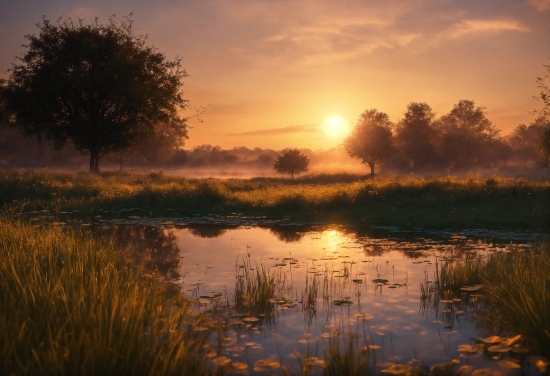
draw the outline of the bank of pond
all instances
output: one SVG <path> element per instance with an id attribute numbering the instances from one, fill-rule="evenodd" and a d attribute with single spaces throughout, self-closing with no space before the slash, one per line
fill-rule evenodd
<path id="1" fill-rule="evenodd" d="M 46 171 L 0 170 L 0 210 L 4 212 L 24 212 L 46 210 L 51 212 L 80 213 L 86 218 L 98 215 L 115 218 L 130 214 L 150 218 L 168 217 L 182 218 L 191 215 L 227 217 L 238 213 L 244 216 L 264 217 L 272 221 L 288 219 L 294 222 L 316 222 L 331 223 L 450 229 L 474 228 L 516 230 L 548 233 L 550 229 L 550 180 L 541 179 L 471 176 L 464 177 L 448 176 L 371 176 L 346 174 L 324 174 L 305 176 L 295 179 L 263 177 L 247 179 L 190 179 L 180 176 L 154 172 L 147 174 L 100 174 L 52 172 Z"/>
<path id="2" fill-rule="evenodd" d="M 256 219 L 247 223 L 176 223 L 164 220 L 134 223 L 140 219 L 62 222 L 43 212 L 0 220 L 0 329 L 1 374 L 181 374 L 378 375 L 541 375 L 549 371 L 550 345 L 550 246 L 543 234 L 481 231 L 403 231 L 393 227 L 362 227 L 281 223 L 259 226 Z"/>

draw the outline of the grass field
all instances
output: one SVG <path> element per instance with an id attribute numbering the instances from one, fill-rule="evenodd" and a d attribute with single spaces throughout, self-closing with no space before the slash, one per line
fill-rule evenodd
<path id="1" fill-rule="evenodd" d="M 135 374 L 144 375 L 205 374 L 207 362 L 204 346 L 208 338 L 209 332 L 197 332 L 192 330 L 204 324 L 205 319 L 190 313 L 191 303 L 173 295 L 158 279 L 144 276 L 138 268 L 128 263 L 123 253 L 109 242 L 94 240 L 89 233 L 65 230 L 55 227 L 39 229 L 29 224 L 16 223 L 0 218 L 0 326 L 0 375 L 88 374 L 118 375 Z"/>
<path id="2" fill-rule="evenodd" d="M 143 174 L 115 174 L 63 173 L 59 172 L 0 170 L 0 209 L 13 212 L 48 209 L 55 211 L 81 210 L 83 215 L 97 213 L 100 209 L 116 211 L 125 208 L 141 208 L 141 215 L 157 217 L 189 213 L 202 214 L 223 214 L 240 213 L 252 215 L 265 215 L 271 218 L 288 218 L 295 221 L 319 221 L 344 224 L 381 225 L 433 228 L 497 228 L 547 233 L 550 229 L 550 180 L 470 176 L 466 178 L 447 176 L 424 177 L 402 176 L 378 176 L 374 178 L 350 174 L 308 176 L 292 179 L 274 178 L 230 179 L 189 179 L 157 173 Z"/>

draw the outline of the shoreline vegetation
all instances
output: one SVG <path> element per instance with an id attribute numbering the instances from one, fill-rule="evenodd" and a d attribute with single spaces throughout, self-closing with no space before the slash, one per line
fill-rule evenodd
<path id="1" fill-rule="evenodd" d="M 124 252 L 107 239 L 94 239 L 87 230 L 64 229 L 60 226 L 41 226 L 0 218 L 0 283 L 3 293 L 0 297 L 0 319 L 3 324 L 0 333 L 0 356 L 5 360 L 0 366 L 2 374 L 205 374 L 225 374 L 245 368 L 242 362 L 231 363 L 227 357 L 212 358 L 213 349 L 208 343 L 212 338 L 225 339 L 223 320 L 214 309 L 211 315 L 192 313 L 193 301 L 184 299 L 161 281 L 131 262 Z M 481 330 L 504 336 L 488 337 L 524 357 L 519 360 L 512 359 L 518 367 L 522 359 L 535 366 L 543 375 L 548 368 L 548 347 L 550 336 L 548 289 L 550 285 L 550 243 L 537 243 L 532 250 L 513 250 L 509 253 L 495 254 L 483 261 L 477 260 L 463 261 L 442 265 L 430 294 L 419 297 L 438 305 L 463 290 L 465 285 L 474 284 L 476 295 L 481 288 L 485 303 L 476 310 Z M 322 366 L 325 374 L 376 375 L 377 362 L 370 351 L 358 346 L 357 338 L 361 333 L 341 327 L 336 338 L 323 342 L 324 361 L 305 354 L 295 354 L 303 375 L 311 374 L 313 361 Z M 248 311 L 247 301 L 239 298 L 254 296 L 254 303 L 272 299 L 277 282 L 271 272 L 263 267 L 254 271 L 245 261 L 242 283 L 235 287 L 236 306 Z M 453 359 L 452 363 L 429 366 L 393 365 L 380 372 L 394 374 L 425 375 L 456 374 L 450 370 L 460 361 Z M 265 371 L 282 366 L 276 361 L 259 360 L 253 370 Z M 312 283 L 303 299 L 305 305 L 317 295 L 317 287 Z M 475 339 L 480 342 L 475 351 L 490 351 L 480 343 L 488 339 Z M 492 375 L 503 375 L 500 371 L 490 371 Z M 447 372 L 441 373 L 438 367 L 446 367 Z M 290 373 L 282 367 L 282 374 Z"/>
<path id="2" fill-rule="evenodd" d="M 127 174 L 105 173 L 100 174 L 56 172 L 44 170 L 31 171 L 0 169 L 0 209 L 5 213 L 19 213 L 28 211 L 49 210 L 55 212 L 79 211 L 83 217 L 90 217 L 102 212 L 121 213 L 129 208 L 138 208 L 142 217 L 174 217 L 194 214 L 227 216 L 236 213 L 247 215 L 266 216 L 271 219 L 287 219 L 294 222 L 320 222 L 338 224 L 396 226 L 406 228 L 441 228 L 458 229 L 473 228 L 519 230 L 548 235 L 550 228 L 550 180 L 500 177 L 406 176 L 371 176 L 348 174 L 328 174 L 310 175 L 292 179 L 262 177 L 247 179 L 189 179 L 165 174 L 161 171 L 141 174 Z"/>
<path id="3" fill-rule="evenodd" d="M 39 229 L 32 225 L 0 218 L 0 319 L 1 324 L 0 337 L 0 373 L 4 375 L 89 374 L 119 375 L 140 374 L 147 375 L 206 374 L 206 345 L 210 331 L 197 331 L 205 322 L 203 317 L 191 314 L 191 302 L 175 295 L 160 281 L 142 274 L 139 268 L 130 265 L 125 256 L 111 241 L 93 239 L 89 232 L 55 227 Z"/>

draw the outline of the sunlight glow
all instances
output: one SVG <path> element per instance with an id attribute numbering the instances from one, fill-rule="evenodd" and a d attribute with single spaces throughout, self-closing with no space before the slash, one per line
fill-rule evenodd
<path id="1" fill-rule="evenodd" d="M 322 125 L 323 129 L 328 136 L 335 138 L 342 138 L 346 136 L 349 128 L 347 123 L 345 119 L 338 115 L 334 115 L 326 119 Z"/>

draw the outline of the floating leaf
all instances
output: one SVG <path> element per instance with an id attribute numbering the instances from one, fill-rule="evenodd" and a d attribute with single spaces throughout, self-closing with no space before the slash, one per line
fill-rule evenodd
<path id="1" fill-rule="evenodd" d="M 254 370 L 259 372 L 263 372 L 267 371 L 271 369 L 276 369 L 281 367 L 280 363 L 272 359 L 260 359 L 254 363 Z"/>
<path id="2" fill-rule="evenodd" d="M 458 346 L 458 351 L 461 352 L 471 353 L 475 353 L 479 350 L 478 349 L 476 346 L 468 344 L 463 344 Z"/>
<path id="3" fill-rule="evenodd" d="M 248 368 L 248 364 L 243 362 L 233 362 L 231 368 L 235 370 L 246 370 Z"/>
<path id="4" fill-rule="evenodd" d="M 499 336 L 491 336 L 481 339 L 482 342 L 490 344 L 498 343 L 502 342 L 503 338 Z"/>
<path id="5" fill-rule="evenodd" d="M 469 365 L 466 365 L 459 367 L 456 372 L 456 376 L 458 376 L 463 375 L 463 376 L 468 374 L 469 373 L 473 370 L 473 366 Z"/>
<path id="6" fill-rule="evenodd" d="M 395 365 L 391 365 L 386 368 L 381 370 L 380 372 L 389 374 L 398 375 L 402 375 L 410 372 L 413 370 L 411 366 L 406 364 L 393 364 Z"/>
<path id="7" fill-rule="evenodd" d="M 218 366 L 222 367 L 225 366 L 231 362 L 231 361 L 229 358 L 222 356 L 214 359 L 212 359 L 212 362 Z"/>
<path id="8" fill-rule="evenodd" d="M 505 344 L 508 346 L 510 346 L 512 345 L 520 339 L 521 339 L 522 336 L 518 334 L 519 335 L 516 335 L 516 336 L 505 340 Z"/>
<path id="9" fill-rule="evenodd" d="M 504 344 L 500 344 L 492 346 L 491 346 L 486 349 L 490 352 L 499 353 L 505 353 L 510 351 L 510 347 L 509 347 Z"/>
<path id="10" fill-rule="evenodd" d="M 488 368 L 483 368 L 475 370 L 471 373 L 471 376 L 503 376 L 505 375 L 501 372 L 496 370 L 492 370 Z"/>
<path id="11" fill-rule="evenodd" d="M 499 366 L 503 367 L 504 368 L 517 369 L 521 368 L 521 366 L 518 359 L 508 358 L 507 359 L 503 359 L 497 362 Z"/>

